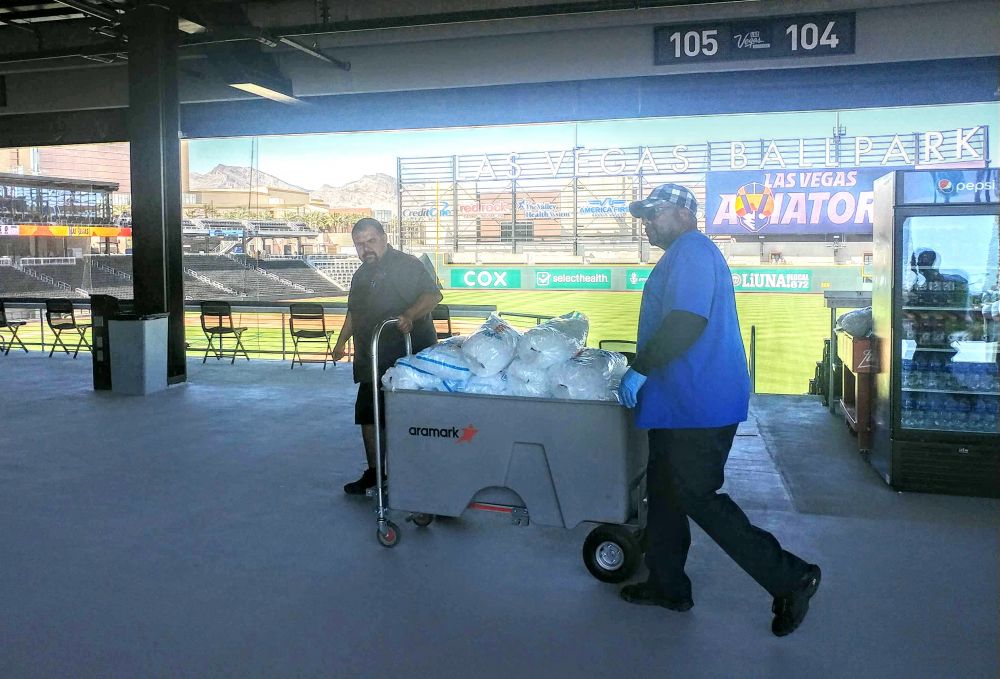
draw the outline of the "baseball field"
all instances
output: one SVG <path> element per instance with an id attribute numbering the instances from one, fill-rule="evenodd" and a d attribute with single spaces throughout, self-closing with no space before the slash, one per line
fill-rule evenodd
<path id="1" fill-rule="evenodd" d="M 756 328 L 756 390 L 761 393 L 803 394 L 807 392 L 809 379 L 813 378 L 816 361 L 821 360 L 824 338 L 829 336 L 829 311 L 824 305 L 823 295 L 816 294 L 737 293 L 737 302 L 743 339 L 748 352 L 752 326 Z M 588 345 L 596 347 L 601 339 L 635 340 L 641 294 L 636 292 L 576 291 L 482 291 L 446 290 L 444 302 L 451 304 L 495 304 L 500 311 L 552 315 L 573 311 L 583 312 L 589 317 L 591 330 Z"/>

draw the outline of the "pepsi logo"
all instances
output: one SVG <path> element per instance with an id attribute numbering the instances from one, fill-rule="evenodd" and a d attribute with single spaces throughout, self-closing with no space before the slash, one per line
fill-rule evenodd
<path id="1" fill-rule="evenodd" d="M 954 192 L 954 185 L 951 180 L 946 178 L 938 179 L 937 186 L 938 190 L 942 193 L 950 193 Z"/>

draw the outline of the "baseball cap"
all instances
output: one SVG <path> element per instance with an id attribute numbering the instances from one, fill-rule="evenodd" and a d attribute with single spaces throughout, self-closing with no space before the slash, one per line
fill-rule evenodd
<path id="1" fill-rule="evenodd" d="M 689 209 L 693 215 L 697 213 L 697 200 L 692 192 L 685 187 L 678 184 L 669 183 L 655 187 L 644 200 L 630 202 L 629 211 L 631 215 L 637 218 L 642 218 L 653 208 L 667 204 L 673 204 L 680 207 Z"/>

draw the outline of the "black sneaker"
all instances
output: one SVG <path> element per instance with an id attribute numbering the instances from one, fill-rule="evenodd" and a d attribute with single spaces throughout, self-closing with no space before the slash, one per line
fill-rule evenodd
<path id="1" fill-rule="evenodd" d="M 817 592 L 821 578 L 821 571 L 818 565 L 810 564 L 805 574 L 796 588 L 788 594 L 774 598 L 772 611 L 775 615 L 772 624 L 772 632 L 779 637 L 792 633 L 802 622 L 808 611 L 810 598 Z"/>
<path id="2" fill-rule="evenodd" d="M 624 601 L 640 605 L 655 605 L 679 612 L 689 611 L 693 606 L 693 601 L 690 597 L 678 599 L 672 599 L 662 594 L 656 586 L 649 582 L 644 582 L 623 587 L 620 592 L 620 596 Z"/>
<path id="3" fill-rule="evenodd" d="M 356 481 L 348 483 L 344 486 L 344 492 L 349 495 L 365 495 L 368 490 L 376 485 L 376 471 L 370 468 L 365 470 L 361 477 Z"/>

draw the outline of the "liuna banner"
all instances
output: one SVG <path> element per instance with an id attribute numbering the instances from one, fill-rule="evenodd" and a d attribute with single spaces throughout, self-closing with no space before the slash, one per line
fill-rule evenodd
<path id="1" fill-rule="evenodd" d="M 874 180 L 897 168 L 850 168 L 810 169 L 789 170 L 745 170 L 706 173 L 706 233 L 721 235 L 753 235 L 770 236 L 837 234 L 872 235 Z"/>

